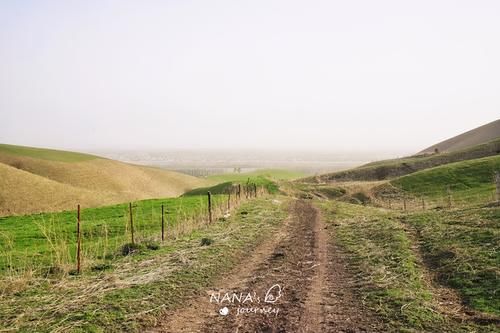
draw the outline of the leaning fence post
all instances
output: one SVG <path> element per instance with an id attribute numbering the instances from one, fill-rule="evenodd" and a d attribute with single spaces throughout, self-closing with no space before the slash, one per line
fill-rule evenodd
<path id="1" fill-rule="evenodd" d="M 81 231 L 80 224 L 81 220 L 80 215 L 80 206 L 78 203 L 77 210 L 77 273 L 80 274 L 81 270 Z"/>
<path id="2" fill-rule="evenodd" d="M 447 186 L 448 202 L 448 208 L 451 208 L 452 204 L 451 192 L 450 185 Z"/>
<path id="3" fill-rule="evenodd" d="M 162 204 L 161 207 L 161 237 L 162 243 L 164 240 L 165 225 L 164 216 L 164 204 Z"/>
<path id="4" fill-rule="evenodd" d="M 208 203 L 209 219 L 209 223 L 212 223 L 212 206 L 211 197 L 211 193 L 209 190 L 207 193 L 208 199 Z"/>
<path id="5" fill-rule="evenodd" d="M 130 201 L 129 206 L 129 219 L 131 231 L 131 243 L 134 244 L 135 244 L 134 234 L 133 217 L 132 207 L 132 203 Z"/>
<path id="6" fill-rule="evenodd" d="M 425 201 L 423 197 L 421 198 L 422 204 L 422 209 L 425 210 Z"/>
<path id="7" fill-rule="evenodd" d="M 500 174 L 497 170 L 495 173 L 496 191 L 496 201 L 499 206 L 500 204 Z"/>

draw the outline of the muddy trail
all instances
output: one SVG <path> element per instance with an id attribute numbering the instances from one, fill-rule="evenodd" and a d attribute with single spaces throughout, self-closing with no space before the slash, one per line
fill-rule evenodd
<path id="1" fill-rule="evenodd" d="M 356 282 L 346 269 L 346 263 L 341 251 L 337 248 L 319 212 L 310 202 L 299 200 L 291 203 L 289 216 L 278 231 L 244 258 L 239 265 L 226 275 L 212 288 L 204 291 L 175 312 L 167 314 L 151 332 L 241 332 L 381 332 L 388 331 L 373 315 L 364 309 L 360 299 L 355 294 Z"/>

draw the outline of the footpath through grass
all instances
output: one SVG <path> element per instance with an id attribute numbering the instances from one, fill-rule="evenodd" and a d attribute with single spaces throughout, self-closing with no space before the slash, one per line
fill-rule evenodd
<path id="1" fill-rule="evenodd" d="M 69 276 L 63 279 L 56 278 L 32 279 L 25 283 L 19 281 L 15 284 L 11 282 L 8 288 L 2 288 L 0 296 L 0 331 L 43 332 L 141 332 L 143 328 L 152 326 L 158 317 L 180 305 L 188 296 L 213 283 L 216 278 L 240 262 L 241 258 L 278 227 L 287 215 L 287 203 L 285 198 L 267 197 L 244 202 L 229 218 L 222 218 L 210 225 L 191 232 L 176 240 L 170 240 L 156 250 L 145 249 L 133 255 L 117 259 L 109 269 L 97 272 L 88 272 L 81 276 Z"/>
<path id="2" fill-rule="evenodd" d="M 415 229 L 418 239 L 421 243 L 421 249 L 424 259 L 430 270 L 436 274 L 437 282 L 457 290 L 466 304 L 474 310 L 500 316 L 500 298 L 498 294 L 500 283 L 500 206 L 490 208 L 474 208 L 446 211 L 431 211 L 411 214 L 402 218 L 408 225 Z"/>
<path id="3" fill-rule="evenodd" d="M 410 234 L 401 220 L 403 215 L 401 212 L 334 201 L 320 201 L 316 204 L 321 208 L 329 226 L 333 227 L 336 240 L 348 255 L 351 270 L 360 278 L 359 293 L 368 306 L 388 322 L 397 332 L 499 332 L 494 323 L 481 325 L 473 322 L 459 322 L 441 313 L 424 268 L 421 264 Z M 498 287 L 498 232 L 492 230 L 494 221 L 498 221 L 498 211 L 491 210 L 487 212 L 483 211 L 475 222 L 469 223 L 466 215 L 462 220 L 462 225 L 446 212 L 442 212 L 441 222 L 436 215 L 408 215 L 405 220 L 420 229 L 427 250 L 433 253 L 441 253 L 453 248 L 456 254 L 442 262 L 442 269 L 451 285 L 470 297 L 470 304 L 476 309 L 495 313 L 498 309 L 498 301 L 493 299 Z M 446 220 L 454 226 L 446 225 Z"/>

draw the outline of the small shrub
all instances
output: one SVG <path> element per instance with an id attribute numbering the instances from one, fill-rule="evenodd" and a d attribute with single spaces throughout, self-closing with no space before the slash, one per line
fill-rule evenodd
<path id="1" fill-rule="evenodd" d="M 203 246 L 208 246 L 214 243 L 213 239 L 209 238 L 202 238 L 200 243 L 202 247 Z"/>
<path id="2" fill-rule="evenodd" d="M 353 198 L 357 200 L 364 205 L 370 202 L 371 201 L 369 197 L 364 193 L 362 192 L 357 192 L 352 195 Z"/>
<path id="3" fill-rule="evenodd" d="M 46 278 L 54 277 L 58 277 L 63 275 L 64 274 L 64 270 L 60 266 L 54 265 L 50 266 L 45 268 L 47 269 L 44 270 L 44 274 Z"/>
<path id="4" fill-rule="evenodd" d="M 149 241 L 145 243 L 145 245 L 147 249 L 152 250 L 157 250 L 161 247 L 160 246 L 157 242 Z"/>
<path id="5" fill-rule="evenodd" d="M 142 248 L 142 246 L 136 243 L 128 243 L 124 245 L 123 245 L 121 249 L 121 254 L 124 256 L 126 256 L 137 252 L 141 250 Z"/>
<path id="6" fill-rule="evenodd" d="M 99 264 L 92 266 L 91 270 L 94 271 L 102 271 L 107 270 L 112 268 L 112 266 L 111 264 L 103 263 L 101 264 Z"/>
<path id="7" fill-rule="evenodd" d="M 319 188 L 318 191 L 319 192 L 329 198 L 332 199 L 341 197 L 346 194 L 346 190 L 342 188 L 338 187 L 325 187 L 323 188 Z"/>

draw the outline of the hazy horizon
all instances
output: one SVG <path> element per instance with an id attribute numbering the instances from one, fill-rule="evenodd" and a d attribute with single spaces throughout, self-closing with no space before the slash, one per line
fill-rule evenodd
<path id="1" fill-rule="evenodd" d="M 415 153 L 433 144 L 497 119 L 499 114 L 500 60 L 500 3 L 496 1 L 447 1 L 438 2 L 364 1 L 337 2 L 327 1 L 182 1 L 148 2 L 108 1 L 65 2 L 61 1 L 21 1 L 0 3 L 0 60 L 0 142 L 5 143 L 83 151 L 110 150 L 244 150 L 384 153 L 393 156 Z"/>

